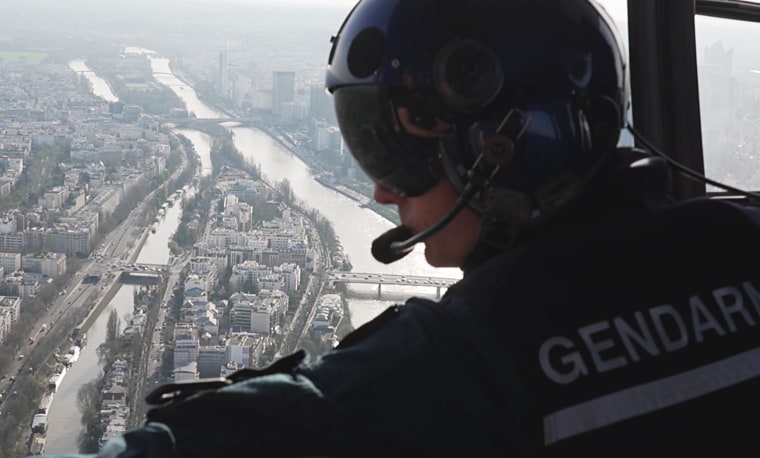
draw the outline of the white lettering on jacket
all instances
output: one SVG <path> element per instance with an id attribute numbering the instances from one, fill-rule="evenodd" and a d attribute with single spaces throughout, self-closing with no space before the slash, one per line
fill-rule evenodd
<path id="1" fill-rule="evenodd" d="M 582 326 L 576 329 L 575 334 L 554 336 L 547 339 L 540 345 L 538 356 L 541 368 L 548 378 L 557 384 L 570 384 L 583 376 L 611 371 L 639 361 L 646 356 L 653 357 L 681 350 L 709 339 L 722 337 L 756 325 L 760 319 L 760 292 L 749 280 L 740 284 L 717 288 L 707 298 L 694 294 L 677 306 L 663 304 Z"/>

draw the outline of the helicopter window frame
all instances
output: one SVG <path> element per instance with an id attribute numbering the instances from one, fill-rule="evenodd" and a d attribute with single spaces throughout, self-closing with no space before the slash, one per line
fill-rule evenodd
<path id="1" fill-rule="evenodd" d="M 637 0 L 628 2 L 628 37 L 629 43 L 632 115 L 634 128 L 649 143 L 676 163 L 697 176 L 705 174 L 702 132 L 701 126 L 696 37 L 696 15 L 706 15 L 760 23 L 760 3 L 735 0 Z M 673 175 L 673 198 L 680 200 L 709 195 L 704 181 L 676 171 Z M 733 197 L 740 200 L 750 200 L 746 195 L 734 193 Z M 635 141 L 636 146 L 649 149 L 639 141 Z"/>
<path id="2" fill-rule="evenodd" d="M 700 43 L 703 63 L 697 71 L 700 82 L 700 95 L 702 121 L 700 128 L 706 143 L 703 148 L 706 175 L 730 186 L 757 193 L 760 188 L 760 167 L 751 167 L 752 162 L 760 159 L 760 152 L 752 150 L 753 144 L 760 145 L 760 137 L 754 142 L 751 136 L 753 131 L 759 129 L 752 124 L 760 121 L 740 114 L 738 100 L 746 100 L 735 91 L 760 92 L 760 74 L 757 82 L 751 83 L 752 76 L 741 70 L 747 64 L 744 60 L 740 63 L 743 39 L 738 42 L 727 37 L 725 41 L 713 36 L 710 42 Z M 708 31 L 718 30 L 722 21 L 735 23 L 733 29 L 744 28 L 750 36 L 760 35 L 760 1 L 735 1 L 697 0 L 695 4 L 695 43 L 700 42 L 700 36 L 707 40 Z M 708 187 L 706 194 L 711 197 L 733 198 L 750 203 L 746 196 L 715 187 Z M 734 67 L 728 69 L 716 70 L 716 65 Z M 743 140 L 744 132 L 748 132 L 748 141 Z M 742 27 L 746 24 L 751 24 L 751 28 Z M 760 61 L 756 67 L 760 70 Z M 734 144 L 729 143 L 736 138 Z"/>

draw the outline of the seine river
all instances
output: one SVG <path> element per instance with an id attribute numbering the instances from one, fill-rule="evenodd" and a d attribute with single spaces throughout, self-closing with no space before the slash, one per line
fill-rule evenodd
<path id="1" fill-rule="evenodd" d="M 435 269 L 426 264 L 421 246 L 406 257 L 390 266 L 378 262 L 371 256 L 370 246 L 373 239 L 393 226 L 389 221 L 370 210 L 362 207 L 355 201 L 319 183 L 314 179 L 308 166 L 294 154 L 264 132 L 255 128 L 237 127 L 231 123 L 228 127 L 233 133 L 235 146 L 251 162 L 259 165 L 263 175 L 272 183 L 287 179 L 296 195 L 331 221 L 344 249 L 352 264 L 354 272 L 385 273 L 402 273 L 414 275 L 461 278 L 460 269 Z M 385 285 L 382 299 L 377 299 L 377 286 L 351 287 L 348 299 L 352 317 L 352 324 L 356 327 L 374 317 L 394 301 L 402 300 L 412 294 L 435 297 L 435 287 L 395 287 Z M 228 116 L 204 104 L 197 96 L 193 88 L 175 76 L 166 58 L 150 57 L 153 70 L 160 82 L 168 86 L 186 105 L 189 112 L 193 112 L 200 118 L 227 118 Z"/>
<path id="2" fill-rule="evenodd" d="M 295 155 L 259 129 L 238 127 L 233 124 L 226 124 L 233 133 L 236 147 L 252 163 L 258 164 L 262 173 L 271 184 L 287 179 L 297 197 L 331 221 L 343 247 L 353 266 L 353 272 L 390 273 L 456 278 L 462 277 L 459 269 L 437 269 L 427 266 L 421 246 L 403 259 L 391 265 L 380 264 L 371 256 L 369 248 L 373 239 L 394 225 L 369 209 L 360 207 L 356 201 L 320 184 L 312 177 L 309 167 Z M 132 313 L 134 286 L 121 286 L 115 297 L 89 329 L 85 330 L 88 335 L 88 345 L 83 349 L 79 359 L 70 369 L 57 392 L 50 410 L 47 435 L 46 453 L 64 453 L 76 450 L 81 418 L 76 399 L 79 387 L 102 374 L 95 349 L 105 340 L 106 323 L 111 310 L 115 308 L 120 318 Z M 352 326 L 357 327 L 371 319 L 394 302 L 400 302 L 410 295 L 435 297 L 437 291 L 432 287 L 405 287 L 384 285 L 382 297 L 378 297 L 377 286 L 350 286 L 348 297 Z M 188 111 L 200 118 L 224 118 L 228 116 L 204 104 L 198 97 L 194 89 L 173 74 L 169 61 L 141 48 L 130 48 L 128 52 L 143 53 L 150 60 L 156 80 L 170 88 L 185 102 Z M 136 262 L 163 264 L 169 261 L 168 243 L 181 220 L 181 205 L 176 205 L 169 208 L 156 233 L 149 236 Z M 110 102 L 119 100 L 106 81 L 89 69 L 83 59 L 69 62 L 69 68 L 89 79 L 94 94 Z M 174 132 L 185 136 L 192 142 L 201 159 L 203 174 L 211 172 L 210 150 L 213 139 L 201 131 L 178 129 Z"/>

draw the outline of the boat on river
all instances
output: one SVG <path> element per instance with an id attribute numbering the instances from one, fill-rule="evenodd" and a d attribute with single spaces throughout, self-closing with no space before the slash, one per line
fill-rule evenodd
<path id="1" fill-rule="evenodd" d="M 35 414 L 32 421 L 31 428 L 32 432 L 43 434 L 46 432 L 47 428 L 48 415 L 46 414 Z"/>
<path id="2" fill-rule="evenodd" d="M 87 334 L 85 333 L 80 334 L 75 340 L 74 344 L 80 348 L 81 349 L 85 347 L 87 342 Z"/>
<path id="3" fill-rule="evenodd" d="M 63 364 L 68 367 L 70 367 L 78 360 L 80 353 L 80 347 L 76 345 L 71 346 L 67 354 L 63 358 Z"/>
<path id="4" fill-rule="evenodd" d="M 49 413 L 49 410 L 53 400 L 54 392 L 47 392 L 43 397 L 38 407 L 37 414 L 45 414 Z"/>
<path id="5" fill-rule="evenodd" d="M 58 364 L 56 368 L 55 374 L 48 379 L 48 388 L 51 392 L 55 392 L 60 385 L 64 378 L 67 372 L 67 367 L 63 364 Z"/>

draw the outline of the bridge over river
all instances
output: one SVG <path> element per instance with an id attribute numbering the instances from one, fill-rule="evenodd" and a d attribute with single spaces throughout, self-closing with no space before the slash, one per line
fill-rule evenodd
<path id="1" fill-rule="evenodd" d="M 101 279 L 114 275 L 118 275 L 120 283 L 125 284 L 158 284 L 161 278 L 171 271 L 178 271 L 182 266 L 176 266 L 160 264 L 140 263 L 128 263 L 120 260 L 112 259 L 98 261 L 98 267 L 92 272 L 84 277 L 82 281 L 83 284 L 95 284 L 99 283 Z"/>
<path id="2" fill-rule="evenodd" d="M 365 273 L 332 271 L 328 273 L 327 279 L 335 283 L 353 283 L 374 284 L 378 285 L 378 295 L 381 294 L 383 285 L 399 285 L 408 286 L 431 287 L 436 288 L 436 296 L 440 297 L 442 289 L 447 288 L 456 283 L 460 279 L 445 277 L 431 277 L 407 275 L 378 273 Z"/>

